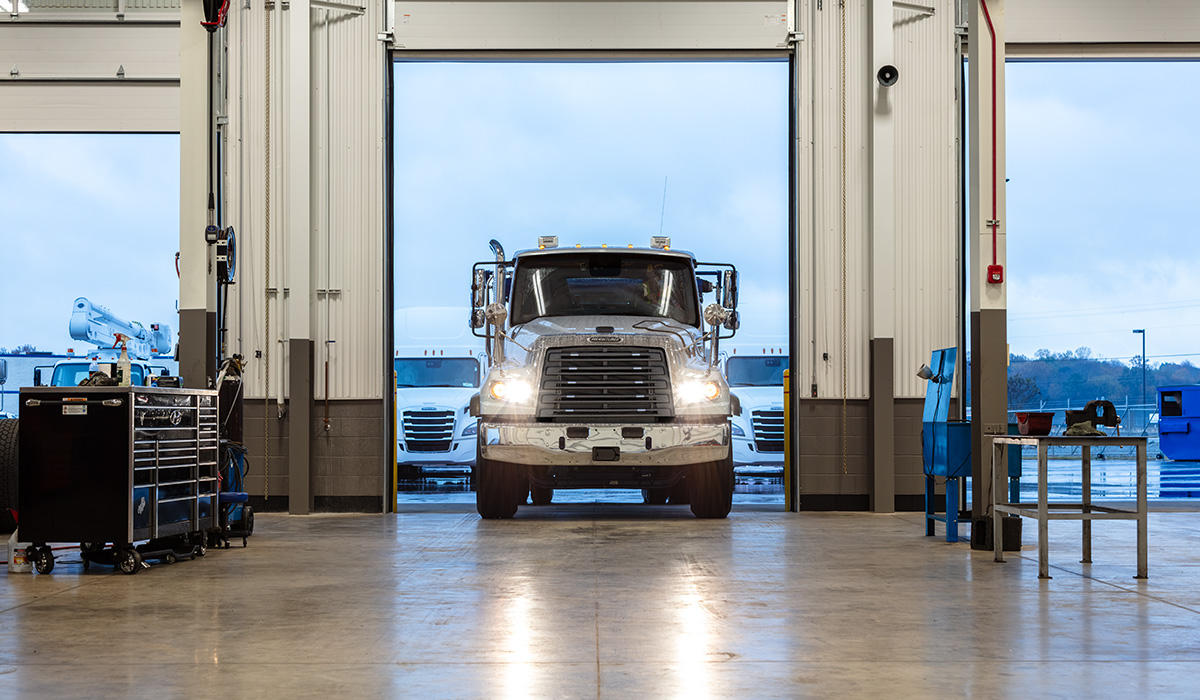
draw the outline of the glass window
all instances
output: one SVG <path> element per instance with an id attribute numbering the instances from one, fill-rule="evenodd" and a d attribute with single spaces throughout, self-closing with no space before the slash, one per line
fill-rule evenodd
<path id="1" fill-rule="evenodd" d="M 604 315 L 641 316 L 657 318 L 668 317 L 685 324 L 699 327 L 698 294 L 692 263 L 689 259 L 621 254 L 556 254 L 524 258 L 517 266 L 512 301 L 513 324 L 522 324 L 540 317 L 556 316 Z"/>
<path id="2" fill-rule="evenodd" d="M 783 371 L 788 369 L 789 361 L 788 357 L 735 357 L 727 360 L 726 367 L 728 383 L 732 386 L 783 386 Z"/>
<path id="3" fill-rule="evenodd" d="M 399 358 L 395 360 L 398 387 L 478 387 L 480 383 L 479 372 L 479 362 L 473 358 Z"/>

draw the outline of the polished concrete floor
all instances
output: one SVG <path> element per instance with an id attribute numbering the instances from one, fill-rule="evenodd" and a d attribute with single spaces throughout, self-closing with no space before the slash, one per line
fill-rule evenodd
<path id="1" fill-rule="evenodd" d="M 261 516 L 251 544 L 127 576 L 99 566 L 84 572 L 76 552 L 62 551 L 53 574 L 0 574 L 0 697 L 225 698 L 1147 698 L 1200 696 L 1200 513 L 1153 513 L 1150 518 L 1150 580 L 1135 582 L 1134 526 L 1126 522 L 1096 523 L 1092 565 L 1079 565 L 1079 523 L 1051 523 L 1053 580 L 1038 581 L 1033 522 L 1026 522 L 1025 548 L 1001 565 L 965 544 L 924 537 L 918 514 L 785 514 L 774 508 L 741 506 L 725 521 L 695 521 L 684 507 L 604 504 L 525 507 L 514 521 L 481 521 L 467 505 L 425 503 L 398 515 Z"/>

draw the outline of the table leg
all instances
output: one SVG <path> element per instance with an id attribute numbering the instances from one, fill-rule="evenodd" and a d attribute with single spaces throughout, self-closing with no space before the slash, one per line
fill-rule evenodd
<path id="1" fill-rule="evenodd" d="M 993 502 L 993 532 L 994 560 L 997 562 L 1004 562 L 1003 549 L 1003 534 L 1001 513 L 994 507 L 998 500 L 998 494 L 993 490 L 992 500 Z M 992 444 L 991 467 L 991 472 L 992 483 L 995 484 L 995 479 L 997 456 L 1000 447 L 993 442 Z"/>
<path id="2" fill-rule="evenodd" d="M 1086 445 L 1082 447 L 1082 510 L 1084 514 L 1090 513 L 1091 499 L 1091 457 L 1090 446 Z M 1084 518 L 1082 522 L 1082 556 L 1081 563 L 1092 563 L 1091 544 L 1092 525 L 1091 520 Z"/>
<path id="3" fill-rule="evenodd" d="M 1148 557 L 1147 553 L 1148 543 L 1147 520 L 1147 455 L 1146 442 L 1142 439 L 1137 446 L 1137 522 L 1138 526 L 1137 539 L 1137 579 L 1148 579 Z"/>
<path id="4" fill-rule="evenodd" d="M 1039 579 L 1051 579 L 1048 568 L 1048 445 L 1044 442 L 1039 440 L 1038 451 L 1038 517 Z"/>

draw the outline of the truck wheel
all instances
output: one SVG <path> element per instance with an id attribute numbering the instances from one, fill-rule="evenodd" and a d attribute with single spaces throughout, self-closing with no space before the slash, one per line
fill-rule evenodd
<path id="1" fill-rule="evenodd" d="M 0 533 L 11 533 L 17 527 L 8 509 L 17 510 L 18 486 L 18 431 L 19 419 L 0 419 Z"/>
<path id="2" fill-rule="evenodd" d="M 734 487 L 734 474 L 731 455 L 725 459 L 697 465 L 690 470 L 688 478 L 691 510 L 696 517 L 710 519 L 724 519 L 731 510 Z"/>
<path id="3" fill-rule="evenodd" d="M 478 514 L 485 519 L 505 519 L 514 517 L 518 507 L 517 468 L 503 462 L 485 459 L 477 452 L 474 476 Z M 519 484 L 524 485 L 525 481 L 521 479 Z"/>
<path id="4" fill-rule="evenodd" d="M 689 477 L 680 480 L 673 485 L 667 488 L 668 496 L 667 502 L 674 505 L 685 505 L 691 503 Z"/>
<path id="5" fill-rule="evenodd" d="M 663 505 L 667 503 L 668 498 L 670 491 L 670 487 L 665 488 L 651 488 L 642 490 L 645 503 L 652 505 Z"/>
<path id="6" fill-rule="evenodd" d="M 531 483 L 530 486 L 530 498 L 533 505 L 550 505 L 552 502 L 554 490 L 552 487 L 544 487 Z"/>

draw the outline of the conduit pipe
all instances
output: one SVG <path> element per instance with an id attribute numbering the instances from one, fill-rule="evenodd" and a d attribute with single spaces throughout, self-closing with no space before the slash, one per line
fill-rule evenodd
<path id="1" fill-rule="evenodd" d="M 992 172 L 991 183 L 991 196 L 992 200 L 991 217 L 987 222 L 992 234 L 992 261 L 987 271 L 987 283 L 992 284 L 999 284 L 1003 282 L 1003 267 L 997 263 L 997 238 L 999 225 L 997 203 L 997 139 L 996 76 L 997 69 L 996 46 L 996 35 L 986 0 L 979 0 L 990 35 L 991 65 L 991 165 Z"/>

